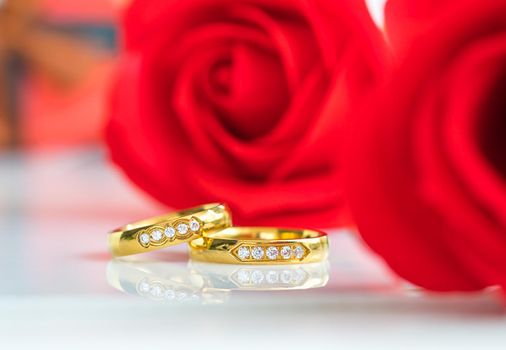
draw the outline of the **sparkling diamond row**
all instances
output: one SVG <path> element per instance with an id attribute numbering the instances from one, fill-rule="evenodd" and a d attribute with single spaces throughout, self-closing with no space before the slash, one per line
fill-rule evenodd
<path id="1" fill-rule="evenodd" d="M 191 218 L 190 220 L 179 220 L 165 226 L 154 226 L 147 230 L 141 232 L 138 236 L 138 241 L 142 246 L 147 247 L 151 244 L 154 245 L 159 245 L 169 241 L 175 240 L 177 238 L 186 238 L 192 234 L 197 233 L 201 230 L 202 226 L 201 222 L 195 218 Z"/>
<path id="2" fill-rule="evenodd" d="M 293 259 L 302 260 L 306 254 L 306 249 L 302 244 L 284 245 L 251 245 L 243 244 L 236 249 L 234 253 L 241 261 L 280 261 Z"/>

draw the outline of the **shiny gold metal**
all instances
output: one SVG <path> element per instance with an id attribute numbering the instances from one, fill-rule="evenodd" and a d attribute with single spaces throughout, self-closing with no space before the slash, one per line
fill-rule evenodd
<path id="1" fill-rule="evenodd" d="M 264 227 L 232 227 L 225 230 L 201 235 L 203 237 L 190 241 L 190 255 L 193 260 L 205 262 L 236 264 L 295 264 L 317 262 L 324 260 L 328 254 L 328 242 L 327 235 L 320 231 L 301 229 L 275 228 Z"/>
<path id="2" fill-rule="evenodd" d="M 210 234 L 227 228 L 231 226 L 231 215 L 227 207 L 223 204 L 213 203 L 164 215 L 151 218 L 126 225 L 115 230 L 108 235 L 108 241 L 110 250 L 113 256 L 123 256 L 151 251 L 182 243 L 187 242 L 200 237 L 204 234 Z"/>

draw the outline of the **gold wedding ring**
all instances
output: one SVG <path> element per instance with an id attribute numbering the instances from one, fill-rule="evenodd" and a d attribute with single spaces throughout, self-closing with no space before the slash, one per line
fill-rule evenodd
<path id="1" fill-rule="evenodd" d="M 205 233 L 201 237 L 190 242 L 190 255 L 193 260 L 205 262 L 237 264 L 295 264 L 317 262 L 324 260 L 328 254 L 328 242 L 327 235 L 320 231 L 304 229 L 293 229 L 262 227 L 232 227 L 224 230 Z"/>
<path id="2" fill-rule="evenodd" d="M 225 229 L 231 226 L 231 216 L 227 207 L 223 204 L 214 203 L 163 215 L 132 223 L 119 228 L 109 233 L 108 240 L 110 250 L 113 256 L 123 256 L 151 251 L 190 241 L 205 235 L 214 233 Z"/>

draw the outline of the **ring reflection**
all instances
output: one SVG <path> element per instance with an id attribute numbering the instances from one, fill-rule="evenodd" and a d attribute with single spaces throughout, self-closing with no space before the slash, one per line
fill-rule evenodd
<path id="1" fill-rule="evenodd" d="M 119 259 L 115 259 L 110 261 L 107 267 L 107 279 L 109 284 L 122 292 L 139 296 L 160 302 L 210 304 L 223 303 L 227 301 L 232 291 L 268 291 L 318 288 L 326 285 L 329 279 L 329 267 L 327 262 L 300 265 L 252 266 L 202 263 L 191 261 L 185 264 L 169 262 L 149 261 L 135 261 Z"/>
<path id="2" fill-rule="evenodd" d="M 254 290 L 261 291 L 299 289 L 308 289 L 322 287 L 327 284 L 329 277 L 328 261 L 318 263 L 295 265 L 277 265 L 273 266 L 263 265 L 252 266 L 191 262 L 189 265 L 192 271 L 206 279 L 207 283 L 215 288 L 234 290 Z"/>

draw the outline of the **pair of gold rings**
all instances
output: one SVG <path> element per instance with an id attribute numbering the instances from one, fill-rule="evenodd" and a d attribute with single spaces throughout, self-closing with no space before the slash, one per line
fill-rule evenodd
<path id="1" fill-rule="evenodd" d="M 292 264 L 318 262 L 324 260 L 328 254 L 328 244 L 327 235 L 320 231 L 304 229 L 291 229 L 268 227 L 233 227 L 230 212 L 226 205 L 215 203 L 164 215 L 132 223 L 119 228 L 109 233 L 109 246 L 113 256 L 124 256 L 156 250 L 183 243 L 188 243 L 190 248 L 190 255 L 193 260 L 205 262 L 239 264 Z"/>

